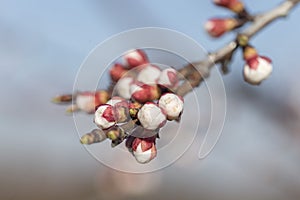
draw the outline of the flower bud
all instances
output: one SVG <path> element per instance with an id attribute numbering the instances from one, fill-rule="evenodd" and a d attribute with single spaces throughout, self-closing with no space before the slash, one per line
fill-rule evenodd
<path id="1" fill-rule="evenodd" d="M 95 94 L 92 92 L 82 92 L 78 94 L 77 93 L 76 100 L 76 104 L 79 109 L 88 113 L 92 113 L 95 112 Z"/>
<path id="2" fill-rule="evenodd" d="M 243 73 L 245 81 L 253 85 L 258 85 L 264 80 L 268 78 L 272 72 L 272 63 L 271 59 L 268 58 L 263 56 L 259 56 L 255 48 L 251 46 L 246 46 L 243 51 L 243 55 L 244 59 L 246 62 Z"/>
<path id="3" fill-rule="evenodd" d="M 162 109 L 155 104 L 153 103 L 147 103 L 143 105 L 143 106 L 139 111 L 137 115 L 138 119 L 143 127 L 146 129 L 151 130 L 155 130 L 160 128 L 164 126 L 166 122 L 166 116 Z"/>
<path id="4" fill-rule="evenodd" d="M 167 68 L 162 71 L 160 76 L 158 80 L 158 84 L 164 87 L 172 90 L 178 86 L 179 79 L 176 70 L 172 68 Z"/>
<path id="5" fill-rule="evenodd" d="M 148 85 L 138 82 L 136 82 L 131 85 L 131 95 L 133 99 L 141 103 L 145 103 L 146 102 L 155 100 L 159 98 L 160 96 L 160 90 L 157 85 Z"/>
<path id="6" fill-rule="evenodd" d="M 126 99 L 130 99 L 131 97 L 130 87 L 131 85 L 134 81 L 135 80 L 131 77 L 124 77 L 120 79 L 115 87 L 116 92 L 119 96 L 124 98 Z"/>
<path id="7" fill-rule="evenodd" d="M 214 0 L 214 3 L 219 6 L 224 7 L 236 13 L 240 13 L 244 11 L 244 6 L 242 2 L 238 0 Z"/>
<path id="8" fill-rule="evenodd" d="M 239 24 L 237 20 L 232 18 L 225 19 L 217 18 L 213 18 L 206 22 L 205 27 L 206 31 L 213 37 L 219 37 L 228 32 L 232 30 L 238 26 Z"/>
<path id="9" fill-rule="evenodd" d="M 171 93 L 167 93 L 163 95 L 162 95 L 160 99 L 159 100 L 159 106 L 162 110 L 163 109 L 167 116 L 168 120 L 174 120 L 179 119 L 180 116 L 183 111 L 184 103 L 184 102 L 183 98 L 175 94 Z"/>
<path id="10" fill-rule="evenodd" d="M 113 66 L 110 70 L 110 75 L 112 80 L 116 82 L 124 76 L 128 71 L 129 70 L 125 68 L 122 64 L 117 63 L 113 65 Z"/>
<path id="11" fill-rule="evenodd" d="M 123 58 L 124 60 L 124 61 L 130 69 L 136 67 L 140 66 L 144 64 L 148 63 L 148 59 L 146 54 L 143 50 L 137 49 L 133 50 L 132 50 L 126 53 Z"/>
<path id="12" fill-rule="evenodd" d="M 76 104 L 79 110 L 85 111 L 87 113 L 94 113 L 95 111 L 95 107 L 96 107 L 101 104 L 105 104 L 107 101 L 109 97 L 109 95 L 107 91 L 101 90 L 100 91 L 92 92 L 81 92 L 77 94 L 76 99 Z"/>
<path id="13" fill-rule="evenodd" d="M 155 138 L 144 138 L 146 139 L 135 138 L 132 144 L 132 148 L 133 154 L 138 163 L 144 164 L 149 162 L 155 158 L 157 154 L 157 152 L 155 144 Z"/>
<path id="14" fill-rule="evenodd" d="M 142 68 L 139 73 L 137 77 L 137 81 L 141 82 L 145 84 L 151 85 L 156 84 L 161 74 L 161 70 L 157 66 L 149 64 L 141 67 Z"/>
<path id="15" fill-rule="evenodd" d="M 116 124 L 115 116 L 114 115 L 113 108 L 111 105 L 105 104 L 101 104 L 97 109 L 95 113 L 95 116 L 94 121 L 97 126 L 102 129 L 108 129 L 110 128 Z"/>
<path id="16" fill-rule="evenodd" d="M 85 136 L 82 136 L 80 141 L 82 144 L 86 144 L 88 145 L 101 142 L 105 140 L 107 137 L 104 131 L 103 130 L 95 129 L 93 131 L 89 133 L 84 135 Z"/>
<path id="17" fill-rule="evenodd" d="M 243 74 L 244 76 L 244 80 L 249 83 L 253 85 L 258 85 L 264 80 L 268 78 L 272 72 L 272 62 L 269 58 L 262 56 L 258 56 L 247 60 L 246 65 L 245 65 Z"/>

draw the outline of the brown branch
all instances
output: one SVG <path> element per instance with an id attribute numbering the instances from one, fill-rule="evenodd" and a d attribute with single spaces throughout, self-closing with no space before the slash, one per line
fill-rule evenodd
<path id="1" fill-rule="evenodd" d="M 178 71 L 181 74 L 187 79 L 181 84 L 177 90 L 177 94 L 183 96 L 192 91 L 195 87 L 199 86 L 204 79 L 209 76 L 209 71 L 215 64 L 224 62 L 230 54 L 231 56 L 238 46 L 237 40 L 231 42 L 227 45 L 212 53 L 210 53 L 206 59 L 202 61 L 190 64 L 186 66 Z M 300 0 L 286 0 L 275 8 L 271 10 L 260 15 L 257 15 L 251 23 L 253 23 L 249 27 L 237 35 L 241 35 L 249 39 L 255 35 L 260 31 L 279 18 L 287 16 L 290 12 L 300 1 Z M 197 72 L 198 70 L 198 77 L 196 77 Z"/>

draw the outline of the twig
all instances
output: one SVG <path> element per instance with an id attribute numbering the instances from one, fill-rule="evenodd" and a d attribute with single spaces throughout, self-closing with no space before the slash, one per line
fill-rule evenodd
<path id="1" fill-rule="evenodd" d="M 225 59 L 235 51 L 239 44 L 236 40 L 231 42 L 227 45 L 212 53 L 208 55 L 208 57 L 203 61 L 190 64 L 179 70 L 178 72 L 182 74 L 186 79 L 179 87 L 177 90 L 177 94 L 183 96 L 193 90 L 193 88 L 199 86 L 204 79 L 209 76 L 209 72 L 214 65 L 218 63 L 222 63 Z M 245 30 L 238 34 L 248 38 L 249 39 L 255 35 L 260 31 L 266 27 L 271 23 L 277 19 L 287 16 L 290 12 L 300 1 L 300 0 L 286 0 L 275 8 L 269 11 L 255 17 L 251 25 Z M 198 70 L 198 77 L 195 75 Z"/>

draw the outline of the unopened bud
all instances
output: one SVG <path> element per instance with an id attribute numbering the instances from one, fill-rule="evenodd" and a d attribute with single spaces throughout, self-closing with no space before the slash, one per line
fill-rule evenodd
<path id="1" fill-rule="evenodd" d="M 149 162 L 155 158 L 157 154 L 157 152 L 155 144 L 155 139 L 151 138 L 150 139 L 144 138 L 146 139 L 135 138 L 132 144 L 132 148 L 133 154 L 138 163 L 144 164 Z"/>
<path id="2" fill-rule="evenodd" d="M 159 106 L 162 110 L 163 109 L 167 116 L 168 120 L 174 120 L 178 119 L 183 111 L 184 103 L 184 102 L 183 98 L 175 94 L 171 93 L 167 93 L 163 95 L 162 95 L 160 99 L 159 100 Z"/>
<path id="3" fill-rule="evenodd" d="M 268 78 L 272 72 L 273 68 L 272 66 L 272 62 L 269 58 L 262 56 L 258 56 L 247 60 L 243 73 L 245 81 L 253 85 L 258 85 L 264 80 Z"/>
<path id="4" fill-rule="evenodd" d="M 130 89 L 131 85 L 134 81 L 135 80 L 131 77 L 125 77 L 121 78 L 118 82 L 115 87 L 116 93 L 121 97 L 122 97 L 126 99 L 130 99 L 131 98 L 131 94 Z"/>
<path id="5" fill-rule="evenodd" d="M 102 129 L 108 129 L 115 125 L 116 123 L 115 117 L 113 112 L 113 108 L 112 106 L 107 104 L 103 104 L 98 107 L 95 113 L 95 116 L 94 121 L 97 126 Z"/>
<path id="6" fill-rule="evenodd" d="M 232 30 L 238 26 L 239 24 L 239 23 L 236 19 L 230 18 L 226 19 L 218 18 L 213 18 L 206 22 L 205 27 L 206 31 L 213 37 L 219 37 L 228 32 Z"/>
<path id="7" fill-rule="evenodd" d="M 109 95 L 107 91 L 101 90 L 100 91 L 92 92 L 81 92 L 77 94 L 76 99 L 76 104 L 78 108 L 79 109 L 87 113 L 94 113 L 97 106 L 101 104 L 105 104 L 108 100 L 109 99 Z"/>
<path id="8" fill-rule="evenodd" d="M 80 141 L 82 144 L 86 144 L 88 145 L 101 142 L 105 140 L 107 138 L 105 132 L 102 130 L 98 129 L 94 129 L 93 131 L 89 133 L 84 135 L 85 136 L 82 136 Z"/>
<path id="9" fill-rule="evenodd" d="M 132 50 L 126 53 L 123 58 L 125 63 L 126 63 L 129 68 L 132 68 L 140 66 L 145 64 L 148 63 L 148 59 L 146 54 L 143 50 L 139 49 L 134 49 L 136 50 Z"/>
<path id="10" fill-rule="evenodd" d="M 178 86 L 179 79 L 176 70 L 172 68 L 168 68 L 163 70 L 158 80 L 158 84 L 162 86 L 171 90 L 172 90 Z"/>
<path id="11" fill-rule="evenodd" d="M 149 65 L 142 66 L 140 71 L 137 77 L 137 81 L 142 82 L 142 83 L 150 85 L 157 84 L 157 82 L 161 74 L 161 70 L 156 66 L 151 64 L 147 64 Z"/>
<path id="12" fill-rule="evenodd" d="M 117 63 L 113 65 L 113 66 L 110 70 L 110 75 L 112 80 L 116 82 L 124 76 L 128 71 L 129 70 L 125 68 L 122 64 Z"/>
<path id="13" fill-rule="evenodd" d="M 244 11 L 244 5 L 241 1 L 237 0 L 214 0 L 214 3 L 219 6 L 224 7 L 236 13 L 240 13 Z"/>
<path id="14" fill-rule="evenodd" d="M 155 100 L 159 98 L 161 93 L 159 87 L 156 85 L 148 85 L 138 82 L 136 82 L 131 85 L 131 90 L 132 98 L 137 101 L 141 103 L 143 103 Z"/>
<path id="15" fill-rule="evenodd" d="M 165 125 L 166 121 L 166 116 L 162 109 L 155 104 L 153 103 L 147 103 L 143 105 L 143 106 L 139 111 L 137 117 L 138 115 L 138 119 L 143 127 L 146 129 L 151 130 L 155 130 L 160 128 Z"/>
<path id="16" fill-rule="evenodd" d="M 273 68 L 271 59 L 268 58 L 264 56 L 260 56 L 257 52 L 255 48 L 251 46 L 245 46 L 243 50 L 243 56 L 246 63 L 243 70 L 244 80 L 250 84 L 254 85 L 258 85 L 264 80 L 268 78 L 272 72 Z"/>

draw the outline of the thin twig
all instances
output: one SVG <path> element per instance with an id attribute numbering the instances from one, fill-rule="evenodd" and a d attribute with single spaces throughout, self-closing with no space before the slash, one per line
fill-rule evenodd
<path id="1" fill-rule="evenodd" d="M 179 71 L 186 79 L 178 89 L 176 94 L 183 96 L 193 90 L 193 88 L 199 86 L 204 79 L 209 76 L 209 71 L 215 64 L 220 63 L 227 57 L 235 51 L 238 46 L 237 40 L 231 42 L 225 46 L 214 52 L 208 55 L 208 57 L 203 61 L 190 64 L 179 70 Z M 287 16 L 290 12 L 300 1 L 300 0 L 286 0 L 275 8 L 269 11 L 255 17 L 251 25 L 245 30 L 238 34 L 245 36 L 249 39 L 255 35 L 260 31 L 279 18 Z M 194 75 L 197 70 L 200 74 L 195 80 L 195 75 Z"/>

